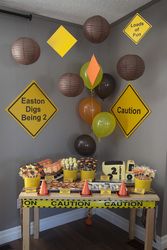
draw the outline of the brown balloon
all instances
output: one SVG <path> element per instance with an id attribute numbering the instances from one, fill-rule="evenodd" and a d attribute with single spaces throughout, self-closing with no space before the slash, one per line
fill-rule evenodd
<path id="1" fill-rule="evenodd" d="M 37 61 L 40 55 L 40 48 L 37 42 L 30 38 L 24 37 L 20 37 L 22 38 L 17 39 L 12 46 L 11 50 L 12 54 L 13 57 L 16 62 L 20 64 L 28 65 L 33 63 Z"/>
<path id="2" fill-rule="evenodd" d="M 104 41 L 109 35 L 110 31 L 110 25 L 106 19 L 104 17 L 97 15 L 98 16 L 89 17 L 91 18 L 87 19 L 83 26 L 84 34 L 85 36 L 90 42 L 95 43 L 100 43 Z"/>
<path id="3" fill-rule="evenodd" d="M 74 97 L 80 95 L 83 90 L 84 86 L 84 83 L 82 79 L 79 75 L 71 73 L 66 73 L 62 75 L 59 80 L 59 84 L 58 84 L 60 92 L 64 95 L 68 97 Z"/>
<path id="4" fill-rule="evenodd" d="M 87 123 L 91 126 L 94 118 L 97 114 L 101 112 L 101 111 L 102 110 L 101 103 L 97 101 L 94 97 L 88 97 L 83 99 L 82 99 L 79 104 L 79 113 L 81 118 Z"/>
<path id="5" fill-rule="evenodd" d="M 116 83 L 114 77 L 112 75 L 105 73 L 103 73 L 103 77 L 100 83 L 95 89 L 95 91 L 100 98 L 104 100 L 106 98 L 111 95 L 114 91 L 116 86 Z"/>
<path id="6" fill-rule="evenodd" d="M 143 75 L 145 69 L 145 65 L 143 59 L 137 55 L 126 55 L 122 57 L 121 57 L 118 62 L 117 65 L 117 71 L 121 78 L 125 79 L 126 80 L 135 80 L 141 76 Z"/>
<path id="7" fill-rule="evenodd" d="M 96 143 L 95 141 L 91 136 L 87 135 L 79 135 L 81 136 L 77 137 L 74 143 L 75 150 L 82 156 L 90 156 L 94 154 L 96 150 Z"/>

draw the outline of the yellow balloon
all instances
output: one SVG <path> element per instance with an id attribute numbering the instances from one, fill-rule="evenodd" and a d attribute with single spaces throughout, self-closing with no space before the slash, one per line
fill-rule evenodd
<path id="1" fill-rule="evenodd" d="M 86 87 L 91 90 L 93 89 L 100 84 L 101 81 L 103 76 L 103 72 L 101 67 L 94 84 L 92 85 L 87 74 L 87 70 L 89 63 L 88 61 L 87 63 L 86 63 L 81 67 L 80 71 L 80 75 L 83 80 Z"/>
<path id="2" fill-rule="evenodd" d="M 93 120 L 92 127 L 94 134 L 99 138 L 106 137 L 110 135 L 114 130 L 116 126 L 116 120 L 114 116 L 111 113 L 107 112 L 101 112 L 97 114 Z"/>

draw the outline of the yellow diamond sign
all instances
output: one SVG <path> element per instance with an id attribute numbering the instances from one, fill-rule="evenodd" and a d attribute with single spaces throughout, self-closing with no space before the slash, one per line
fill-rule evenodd
<path id="1" fill-rule="evenodd" d="M 41 130 L 45 127 L 48 122 L 55 114 L 58 110 L 57 108 L 34 80 L 27 87 L 10 105 L 6 110 L 32 137 L 36 137 Z"/>
<path id="2" fill-rule="evenodd" d="M 52 36 L 48 39 L 47 43 L 62 57 L 72 48 L 77 41 L 71 34 L 70 32 L 61 25 Z"/>
<path id="3" fill-rule="evenodd" d="M 111 110 L 116 118 L 119 125 L 123 131 L 126 137 L 129 137 L 146 118 L 150 113 L 151 112 L 147 105 L 144 102 L 131 84 L 128 84 L 128 85 L 122 93 L 116 102 L 111 108 Z"/>
<path id="4" fill-rule="evenodd" d="M 152 25 L 148 22 L 140 15 L 137 13 L 127 25 L 123 31 L 124 33 L 125 34 L 137 45 L 150 29 L 151 29 Z"/>

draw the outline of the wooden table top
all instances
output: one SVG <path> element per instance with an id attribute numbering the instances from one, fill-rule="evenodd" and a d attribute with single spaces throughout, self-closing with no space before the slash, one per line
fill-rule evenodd
<path id="1" fill-rule="evenodd" d="M 21 192 L 19 196 L 19 199 L 38 199 L 43 200 L 62 199 L 66 199 L 71 200 L 69 199 L 87 200 L 111 200 L 124 201 L 122 200 L 131 201 L 135 200 L 150 201 L 158 201 L 160 200 L 157 194 L 131 194 L 128 196 L 119 196 L 115 193 L 113 193 L 110 195 L 92 194 L 94 195 L 88 196 L 83 196 L 78 193 L 74 193 L 67 195 L 56 193 L 49 193 L 49 195 L 43 196 L 41 196 L 36 193 L 31 193 Z"/>

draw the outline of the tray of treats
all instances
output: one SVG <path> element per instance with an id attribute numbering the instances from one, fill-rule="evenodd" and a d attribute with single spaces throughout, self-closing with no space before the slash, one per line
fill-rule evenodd
<path id="1" fill-rule="evenodd" d="M 48 184 L 48 190 L 51 192 L 59 192 L 59 190 L 64 188 L 65 189 L 70 189 L 70 191 L 76 192 L 80 192 L 82 190 L 84 183 L 85 182 L 66 182 L 55 180 L 52 181 L 52 182 Z"/>
<path id="2" fill-rule="evenodd" d="M 110 189 L 112 193 L 113 192 L 117 192 L 119 190 L 121 183 L 117 183 L 103 182 L 89 182 L 90 189 L 95 192 L 96 190 L 96 192 L 99 191 L 100 193 L 100 190 Z"/>
<path id="3" fill-rule="evenodd" d="M 83 185 L 84 185 L 84 181 L 74 182 L 65 182 L 56 180 L 52 180 L 48 185 L 48 188 L 50 192 L 59 192 L 59 190 L 64 188 L 65 189 L 70 189 L 71 192 L 78 192 L 82 191 Z M 89 188 L 92 193 L 100 193 L 101 189 L 110 189 L 112 193 L 113 192 L 118 192 L 120 187 L 121 183 L 117 183 L 99 182 L 88 182 Z"/>

